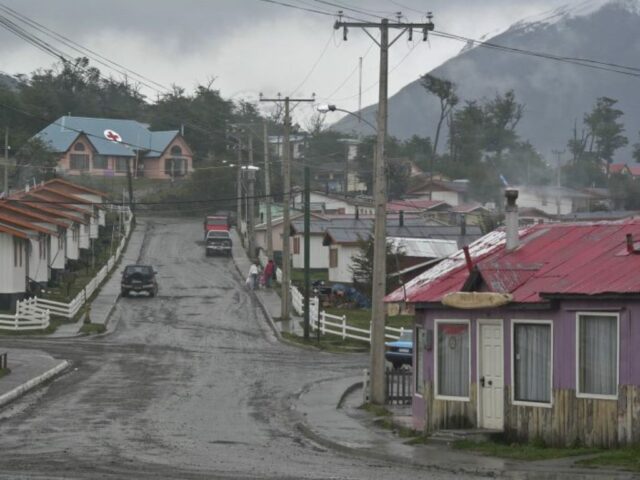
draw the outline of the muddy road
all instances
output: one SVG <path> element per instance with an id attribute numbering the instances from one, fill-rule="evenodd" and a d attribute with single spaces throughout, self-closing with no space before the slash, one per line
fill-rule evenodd
<path id="1" fill-rule="evenodd" d="M 233 478 L 345 478 L 364 479 L 387 478 L 460 478 L 455 475 L 436 473 L 400 464 L 323 447 L 306 438 L 299 429 L 300 415 L 292 408 L 298 391 L 312 382 L 349 375 L 356 366 L 366 366 L 366 355 L 335 355 L 301 349 L 277 342 L 229 258 L 206 258 L 201 244 L 201 222 L 151 219 L 140 261 L 156 266 L 160 288 L 158 298 L 134 297 L 120 300 L 111 320 L 118 323 L 115 332 L 106 336 L 60 340 L 1 338 L 1 346 L 38 348 L 73 362 L 73 370 L 0 412 L 0 478 L 174 478 L 178 479 Z"/>

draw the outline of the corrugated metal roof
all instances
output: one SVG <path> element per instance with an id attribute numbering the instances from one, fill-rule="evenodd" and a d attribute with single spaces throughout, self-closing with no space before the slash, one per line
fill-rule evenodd
<path id="1" fill-rule="evenodd" d="M 80 131 L 88 134 L 88 139 L 99 154 L 113 156 L 126 156 L 130 157 L 135 155 L 134 147 L 130 147 L 124 143 L 137 146 L 142 150 L 156 150 L 147 156 L 158 156 L 160 152 L 164 151 L 168 145 L 179 132 L 175 131 L 151 132 L 146 125 L 133 120 L 64 116 L 35 135 L 49 145 L 56 152 L 66 152 L 78 136 Z M 121 136 L 123 143 L 109 141 L 103 136 L 106 129 L 113 130 Z"/>
<path id="2" fill-rule="evenodd" d="M 640 239 L 640 218 L 616 222 L 560 224 L 547 224 L 537 225 L 520 232 L 521 245 L 511 252 L 504 249 L 504 232 L 493 232 L 470 246 L 472 259 L 477 268 L 483 288 L 489 291 L 512 294 L 515 302 L 542 302 L 545 296 L 560 295 L 640 294 L 640 254 L 628 254 L 626 247 L 626 234 L 632 234 L 635 239 Z M 431 270 L 408 283 L 405 287 L 407 302 L 439 302 L 446 293 L 460 291 L 469 278 L 462 252 L 458 252 Z M 405 297 L 404 291 L 397 291 L 387 296 L 387 301 L 402 301 Z"/>
<path id="3" fill-rule="evenodd" d="M 458 246 L 456 240 L 429 239 L 419 238 L 389 237 L 388 240 L 395 250 L 401 250 L 406 255 L 410 257 L 429 258 L 442 258 L 450 256 L 458 250 Z"/>

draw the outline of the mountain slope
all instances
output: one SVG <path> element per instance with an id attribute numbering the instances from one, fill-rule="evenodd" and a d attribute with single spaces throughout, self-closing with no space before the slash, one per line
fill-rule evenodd
<path id="1" fill-rule="evenodd" d="M 640 78 L 603 71 L 550 60 L 500 51 L 482 47 L 466 48 L 457 56 L 430 72 L 435 76 L 451 80 L 458 85 L 458 92 L 463 100 L 490 98 L 511 89 L 515 91 L 518 101 L 525 104 L 525 115 L 518 128 L 522 137 L 530 140 L 543 154 L 555 149 L 564 149 L 576 120 L 580 129 L 584 114 L 591 110 L 598 96 L 608 96 L 619 100 L 618 106 L 625 114 L 623 121 L 631 144 L 637 142 L 640 125 L 640 109 L 637 105 Z M 524 19 L 488 41 L 499 45 L 569 57 L 595 59 L 618 64 L 640 67 L 640 0 L 590 0 L 573 6 L 557 9 L 535 18 Z M 438 99 L 427 94 L 418 81 L 413 81 L 389 99 L 389 133 L 404 140 L 415 134 L 433 137 L 439 110 Z M 357 120 L 345 118 L 335 124 L 334 128 L 343 131 L 357 131 Z M 363 109 L 363 116 L 373 121 L 377 105 Z M 617 156 L 625 157 L 628 150 Z"/>

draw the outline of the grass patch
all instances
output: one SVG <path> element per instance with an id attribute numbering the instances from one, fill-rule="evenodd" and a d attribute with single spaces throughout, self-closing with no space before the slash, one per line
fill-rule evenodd
<path id="1" fill-rule="evenodd" d="M 81 327 L 79 331 L 80 333 L 87 334 L 98 334 L 103 333 L 106 331 L 106 327 L 104 324 L 84 323 Z"/>
<path id="2" fill-rule="evenodd" d="M 359 407 L 359 408 L 372 414 L 377 417 L 384 417 L 393 415 L 388 409 L 383 406 L 378 405 L 370 403 L 365 403 Z"/>
<path id="3" fill-rule="evenodd" d="M 328 269 L 310 269 L 310 282 L 312 283 L 319 280 L 326 282 L 328 282 Z M 299 288 L 303 288 L 304 284 L 304 269 L 292 269 L 291 278 L 292 283 L 299 287 Z"/>
<path id="4" fill-rule="evenodd" d="M 283 338 L 295 343 L 306 346 L 311 346 L 333 353 L 343 353 L 364 352 L 369 350 L 369 345 L 368 343 L 350 339 L 342 340 L 340 336 L 328 335 L 320 336 L 320 341 L 318 342 L 315 331 L 311 331 L 310 338 L 307 342 L 303 337 L 287 332 L 282 332 Z"/>
<path id="5" fill-rule="evenodd" d="M 486 441 L 458 440 L 453 443 L 453 448 L 461 450 L 473 451 L 485 455 L 516 460 L 531 461 L 546 460 L 591 454 L 598 452 L 599 450 L 594 448 L 578 447 L 568 447 L 564 448 L 548 447 L 541 443 L 535 441 L 525 444 L 510 443 L 499 441 Z"/>
<path id="6" fill-rule="evenodd" d="M 368 329 L 370 324 L 371 314 L 371 310 L 367 309 L 353 309 L 331 308 L 326 308 L 325 311 L 330 314 L 339 316 L 346 315 L 348 325 L 359 328 Z M 408 315 L 397 315 L 399 316 L 388 317 L 386 323 L 388 327 L 412 329 L 414 322 L 414 316 Z"/>
<path id="7" fill-rule="evenodd" d="M 8 368 L 4 368 L 0 369 L 0 378 L 1 378 L 10 374 L 11 372 L 12 371 Z"/>
<path id="8" fill-rule="evenodd" d="M 581 460 L 577 462 L 579 465 L 591 467 L 608 467 L 621 468 L 636 472 L 640 472 L 640 445 L 633 446 L 608 450 L 593 458 Z"/>

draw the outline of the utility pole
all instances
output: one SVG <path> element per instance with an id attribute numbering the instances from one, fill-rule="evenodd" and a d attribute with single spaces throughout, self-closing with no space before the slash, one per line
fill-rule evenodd
<path id="1" fill-rule="evenodd" d="M 561 185 L 561 157 L 565 152 L 567 150 L 552 150 L 552 153 L 556 155 L 557 160 L 556 165 L 556 185 L 557 189 L 556 194 L 556 211 L 557 215 L 561 215 L 560 198 L 560 193 L 559 189 Z"/>
<path id="2" fill-rule="evenodd" d="M 264 98 L 260 94 L 260 102 L 284 102 L 284 106 L 283 159 L 283 235 L 282 270 L 281 313 L 281 319 L 287 321 L 290 317 L 290 288 L 291 266 L 290 237 L 290 211 L 291 189 L 291 177 L 290 173 L 291 167 L 290 130 L 291 125 L 290 112 L 290 102 L 314 102 L 316 98 L 300 98 L 280 97 L 268 99 Z"/>
<path id="3" fill-rule="evenodd" d="M 377 117 L 377 139 L 374 157 L 374 199 L 375 213 L 374 236 L 374 260 L 372 280 L 372 304 L 370 370 L 370 398 L 372 403 L 380 405 L 386 401 L 384 374 L 385 363 L 384 352 L 385 330 L 385 312 L 384 297 L 386 293 L 386 206 L 387 202 L 386 165 L 384 151 L 387 129 L 388 73 L 388 49 L 407 31 L 409 40 L 412 40 L 413 29 L 420 29 L 423 33 L 423 42 L 427 39 L 428 31 L 434 30 L 434 25 L 431 21 L 432 15 L 428 12 L 428 23 L 389 23 L 389 19 L 382 19 L 380 23 L 360 22 L 343 22 L 341 16 L 334 26 L 335 29 L 343 28 L 343 37 L 346 41 L 349 27 L 362 28 L 365 32 L 380 48 L 379 99 Z M 368 28 L 380 30 L 380 37 L 379 41 L 369 32 Z M 389 29 L 401 30 L 393 40 L 389 40 Z"/>
<path id="4" fill-rule="evenodd" d="M 308 341 L 310 334 L 310 296 L 311 292 L 310 277 L 310 169 L 308 165 L 304 165 L 304 170 L 304 339 Z"/>
<path id="5" fill-rule="evenodd" d="M 363 57 L 359 57 L 359 76 L 358 99 L 358 123 L 361 124 L 362 112 L 361 114 L 362 104 L 362 73 Z"/>
<path id="6" fill-rule="evenodd" d="M 9 129 L 7 126 L 5 129 L 5 134 L 4 157 L 4 192 L 6 198 L 9 194 L 8 187 L 8 166 L 9 158 L 8 160 L 9 144 Z"/>
<path id="7" fill-rule="evenodd" d="M 134 157 L 130 157 L 127 163 L 127 181 L 128 185 L 129 203 L 129 207 L 132 213 L 134 212 L 135 208 L 134 200 L 133 195 L 133 188 L 132 175 L 133 163 Z"/>
<path id="8" fill-rule="evenodd" d="M 266 208 L 266 231 L 267 239 L 266 237 L 267 255 L 269 259 L 273 259 L 272 225 L 271 204 L 272 204 L 271 193 L 270 171 L 269 158 L 268 129 L 267 124 L 265 121 L 263 127 L 264 160 L 265 178 L 264 180 L 265 184 Z"/>
<path id="9" fill-rule="evenodd" d="M 254 229 L 255 211 L 255 172 L 253 168 L 254 164 L 253 151 L 253 135 L 250 129 L 248 135 L 249 165 L 247 169 L 248 187 L 247 227 L 248 231 L 248 251 L 250 260 L 255 260 L 255 233 Z"/>
<path id="10" fill-rule="evenodd" d="M 237 143 L 237 190 L 236 188 L 237 196 L 237 204 L 236 225 L 237 233 L 242 240 L 241 217 L 242 219 L 242 150 L 242 143 L 240 137 L 236 137 Z"/>

